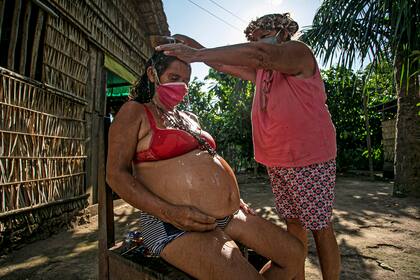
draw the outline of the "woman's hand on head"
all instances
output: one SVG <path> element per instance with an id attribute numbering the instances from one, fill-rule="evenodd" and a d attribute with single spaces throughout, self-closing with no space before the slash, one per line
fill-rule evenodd
<path id="1" fill-rule="evenodd" d="M 205 47 L 201 45 L 201 44 L 192 38 L 188 36 L 181 34 L 175 34 L 171 37 L 173 37 L 180 41 L 184 44 L 193 48 L 200 49 Z"/>
<path id="2" fill-rule="evenodd" d="M 216 219 L 203 213 L 199 210 L 193 207 L 189 206 L 174 206 L 169 210 L 164 211 L 166 219 L 165 221 L 182 230 L 187 231 L 196 231 L 201 232 L 214 230 L 216 226 Z"/>
<path id="3" fill-rule="evenodd" d="M 194 59 L 198 50 L 196 49 L 180 43 L 175 43 L 177 44 L 168 44 L 157 46 L 155 49 L 158 51 L 163 51 L 165 55 L 171 56 L 175 56 L 179 59 L 184 61 L 188 63 L 194 62 Z"/>

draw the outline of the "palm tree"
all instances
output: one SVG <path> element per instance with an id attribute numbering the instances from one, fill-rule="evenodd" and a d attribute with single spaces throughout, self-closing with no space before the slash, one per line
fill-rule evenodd
<path id="1" fill-rule="evenodd" d="M 313 48 L 315 53 L 323 58 L 324 63 L 331 62 L 336 58 L 341 66 L 351 68 L 356 59 L 369 60 L 375 65 L 379 65 L 381 61 L 388 60 L 392 61 L 398 102 L 398 109 L 397 113 L 394 169 L 395 173 L 394 195 L 401 196 L 409 195 L 420 196 L 420 100 L 419 84 L 420 74 L 419 68 L 420 54 L 419 48 L 420 40 L 420 6 L 417 0 L 324 0 L 316 14 L 312 26 L 304 30 L 302 40 L 306 42 Z"/>

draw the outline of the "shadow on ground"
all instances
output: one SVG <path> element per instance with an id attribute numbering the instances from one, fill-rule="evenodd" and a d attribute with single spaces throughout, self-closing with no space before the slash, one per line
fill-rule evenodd
<path id="1" fill-rule="evenodd" d="M 342 270 L 340 279 L 420 279 L 420 248 L 419 244 L 420 238 L 420 199 L 412 198 L 397 198 L 392 196 L 392 182 L 382 181 L 371 181 L 364 177 L 346 176 L 339 176 L 337 180 L 335 208 L 333 222 L 342 257 Z M 249 202 L 257 211 L 259 215 L 275 223 L 285 227 L 284 223 L 277 216 L 268 182 L 269 181 L 246 183 L 241 185 L 241 193 L 244 199 Z M 306 273 L 307 279 L 322 279 L 315 244 L 311 234 L 309 234 L 309 250 L 306 265 Z"/>
<path id="2" fill-rule="evenodd" d="M 336 231 L 342 257 L 342 268 L 341 279 L 419 279 L 420 269 L 418 265 L 420 261 L 420 199 L 391 197 L 392 184 L 388 182 L 363 180 L 363 178 L 340 176 L 337 181 L 337 192 L 333 223 Z M 90 223 L 69 231 L 62 232 L 47 239 L 26 245 L 20 249 L 0 258 L 0 279 L 97 279 L 98 275 L 97 247 L 98 243 L 97 217 L 92 217 Z M 247 175 L 241 175 L 237 177 L 240 184 L 242 197 L 263 217 L 283 227 L 283 223 L 279 218 L 274 207 L 274 201 L 266 176 L 254 177 Z M 130 206 L 126 205 L 115 209 L 115 228 L 117 240 L 121 240 L 127 231 L 137 229 L 139 212 Z M 321 279 L 315 246 L 311 237 L 306 265 L 306 279 Z"/>
<path id="3" fill-rule="evenodd" d="M 4 280 L 39 279 L 58 279 L 62 280 L 71 279 L 97 279 L 98 275 L 98 239 L 97 216 L 93 216 L 89 224 L 80 226 L 73 230 L 64 232 L 54 235 L 47 239 L 23 246 L 24 247 L 5 256 L 0 257 L 0 279 Z M 126 205 L 115 210 L 115 231 L 117 240 L 121 240 L 127 231 L 137 229 L 137 222 L 139 215 L 139 211 Z"/>

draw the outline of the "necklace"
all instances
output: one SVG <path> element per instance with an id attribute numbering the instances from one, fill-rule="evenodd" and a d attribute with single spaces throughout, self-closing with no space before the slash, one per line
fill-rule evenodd
<path id="1" fill-rule="evenodd" d="M 181 115 L 179 110 L 175 109 L 168 111 L 164 110 L 160 107 L 153 101 L 151 102 L 156 106 L 158 114 L 163 119 L 165 127 L 170 127 L 182 130 L 188 133 L 196 139 L 199 145 L 199 149 L 207 152 L 213 157 L 217 155 L 216 150 L 212 147 L 210 145 L 206 140 L 201 137 L 201 128 L 199 129 L 200 133 L 196 132 L 191 129 L 191 122 Z"/>

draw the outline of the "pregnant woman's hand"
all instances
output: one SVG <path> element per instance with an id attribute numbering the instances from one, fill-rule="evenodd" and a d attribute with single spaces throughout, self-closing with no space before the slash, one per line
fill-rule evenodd
<path id="1" fill-rule="evenodd" d="M 169 209 L 164 209 L 163 211 L 167 222 L 182 230 L 187 231 L 208 231 L 213 230 L 216 226 L 216 219 L 203 213 L 199 210 L 193 207 L 189 206 L 174 206 Z"/>
<path id="2" fill-rule="evenodd" d="M 241 208 L 243 212 L 247 214 L 255 215 L 256 214 L 254 210 L 246 203 L 241 199 L 240 200 L 240 210 Z"/>

